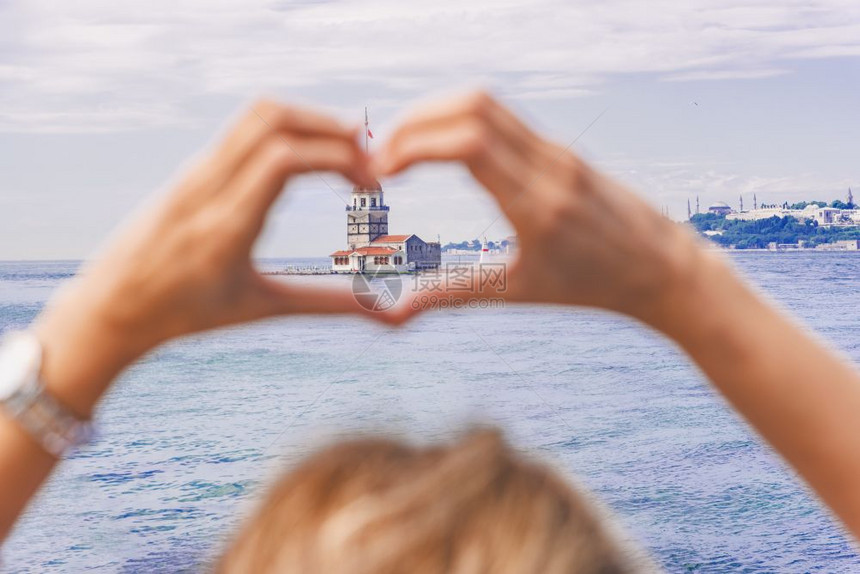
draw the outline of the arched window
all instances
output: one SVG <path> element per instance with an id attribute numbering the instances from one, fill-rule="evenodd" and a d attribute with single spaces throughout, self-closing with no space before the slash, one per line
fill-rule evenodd
<path id="1" fill-rule="evenodd" d="M 360 203 L 362 208 L 366 206 L 366 198 L 361 198 Z"/>

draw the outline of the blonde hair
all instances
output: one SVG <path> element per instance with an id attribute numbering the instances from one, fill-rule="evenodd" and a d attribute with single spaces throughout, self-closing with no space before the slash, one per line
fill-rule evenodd
<path id="1" fill-rule="evenodd" d="M 339 443 L 314 455 L 277 483 L 258 514 L 251 519 L 219 564 L 218 572 L 377 574 L 485 573 L 610 574 L 642 571 L 631 552 L 615 539 L 593 506 L 547 467 L 520 459 L 495 430 L 472 433 L 453 446 L 418 448 L 380 437 Z"/>

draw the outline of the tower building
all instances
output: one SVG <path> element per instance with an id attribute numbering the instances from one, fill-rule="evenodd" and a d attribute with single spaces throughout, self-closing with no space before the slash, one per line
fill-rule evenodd
<path id="1" fill-rule="evenodd" d="M 345 206 L 346 215 L 347 245 L 348 249 L 332 253 L 332 271 L 346 273 L 370 273 L 385 272 L 396 273 L 438 268 L 441 264 L 441 242 L 426 242 L 414 234 L 402 235 L 389 235 L 389 206 L 385 205 L 383 189 L 377 181 L 373 187 L 367 188 L 357 186 L 353 187 L 349 204 Z M 365 144 L 367 149 L 369 145 L 368 139 L 373 137 L 368 125 L 367 112 L 365 108 Z"/>
<path id="2" fill-rule="evenodd" d="M 388 234 L 388 217 L 389 207 L 384 204 L 384 194 L 381 186 L 378 182 L 374 188 L 362 188 L 355 185 L 351 194 L 351 204 L 346 206 L 347 222 L 347 244 L 350 249 L 354 249 L 367 246 L 377 238 Z"/>

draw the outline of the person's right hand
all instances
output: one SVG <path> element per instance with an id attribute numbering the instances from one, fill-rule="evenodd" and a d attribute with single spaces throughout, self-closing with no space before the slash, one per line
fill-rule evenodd
<path id="1" fill-rule="evenodd" d="M 407 116 L 371 162 L 377 176 L 396 174 L 417 163 L 429 161 L 462 161 L 493 196 L 517 231 L 518 256 L 507 272 L 507 293 L 501 294 L 485 288 L 482 293 L 447 293 L 454 298 L 471 298 L 503 295 L 507 300 L 594 306 L 624 313 L 652 324 L 690 272 L 692 260 L 700 250 L 693 235 L 661 215 L 625 187 L 594 170 L 567 149 L 539 137 L 503 106 L 483 91 L 424 106 Z"/>

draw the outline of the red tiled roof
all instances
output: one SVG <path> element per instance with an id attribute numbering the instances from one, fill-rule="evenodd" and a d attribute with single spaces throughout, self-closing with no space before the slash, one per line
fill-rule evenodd
<path id="1" fill-rule="evenodd" d="M 362 247 L 355 250 L 355 252 L 361 255 L 389 255 L 398 251 L 392 248 L 384 247 L 370 246 L 368 247 Z"/>
<path id="2" fill-rule="evenodd" d="M 372 243 L 386 243 L 403 242 L 414 235 L 410 234 L 408 235 L 386 235 L 380 236 L 373 240 Z"/>
<path id="3" fill-rule="evenodd" d="M 331 254 L 330 253 L 330 257 L 341 256 L 347 256 L 354 252 L 350 250 L 340 250 L 342 251 L 337 251 Z"/>

